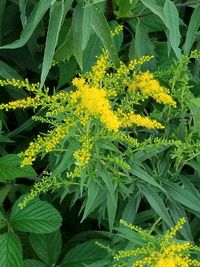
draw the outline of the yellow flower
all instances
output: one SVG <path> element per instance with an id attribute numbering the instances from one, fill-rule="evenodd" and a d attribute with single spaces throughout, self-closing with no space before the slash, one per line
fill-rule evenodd
<path id="1" fill-rule="evenodd" d="M 144 127 L 150 129 L 161 129 L 165 127 L 160 123 L 147 117 L 142 116 L 138 114 L 134 114 L 133 112 L 130 112 L 126 114 L 124 112 L 122 119 L 121 117 L 122 126 L 125 127 L 130 127 L 134 124 L 138 126 Z"/>
<path id="2" fill-rule="evenodd" d="M 142 92 L 141 93 L 148 97 L 152 97 L 156 102 L 170 105 L 174 107 L 176 107 L 176 103 L 172 98 L 166 91 L 159 83 L 154 77 L 153 74 L 148 71 L 144 72 L 140 72 L 139 74 L 135 75 L 134 80 L 129 86 L 129 92 L 132 92 L 138 89 Z"/>
<path id="3" fill-rule="evenodd" d="M 71 98 L 74 103 L 79 101 L 80 100 L 78 107 L 79 110 L 84 110 L 92 116 L 99 116 L 99 117 L 101 121 L 105 125 L 108 130 L 118 131 L 119 128 L 121 123 L 117 117 L 112 110 L 111 106 L 107 97 L 106 92 L 103 88 L 90 87 L 88 84 L 79 83 L 77 79 L 79 79 L 77 77 L 75 83 L 79 89 L 71 95 Z"/>

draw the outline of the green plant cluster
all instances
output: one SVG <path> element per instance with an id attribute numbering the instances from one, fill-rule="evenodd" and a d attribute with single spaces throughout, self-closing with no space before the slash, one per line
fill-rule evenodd
<path id="1" fill-rule="evenodd" d="M 164 266 L 179 267 L 199 266 L 200 256 L 199 242 L 200 234 L 200 92 L 200 1 L 182 0 L 0 0 L 0 170 L 0 267 L 97 267 L 120 266 L 160 267 Z"/>

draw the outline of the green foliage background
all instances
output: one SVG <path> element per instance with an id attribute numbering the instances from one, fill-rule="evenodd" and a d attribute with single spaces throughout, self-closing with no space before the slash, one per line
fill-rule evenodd
<path id="1" fill-rule="evenodd" d="M 110 174 L 101 165 L 98 171 L 107 186 L 106 192 L 112 192 L 109 199 L 102 185 L 97 189 L 98 183 L 91 181 L 83 195 L 74 187 L 65 187 L 42 195 L 32 201 L 22 210 L 18 206 L 21 200 L 20 196 L 29 193 L 33 184 L 41 179 L 44 171 L 50 168 L 58 176 L 66 169 L 69 162 L 70 152 L 58 152 L 37 162 L 33 167 L 19 167 L 20 160 L 17 154 L 25 149 L 30 141 L 40 132 L 46 132 L 48 127 L 30 119 L 34 112 L 18 110 L 7 113 L 1 110 L 0 139 L 0 205 L 0 267 L 29 267 L 60 266 L 64 267 L 95 266 L 112 266 L 112 254 L 104 245 L 110 247 L 113 251 L 140 244 L 140 240 L 126 229 L 118 226 L 121 218 L 129 222 L 150 229 L 156 222 L 155 233 L 161 233 L 173 225 L 181 217 L 186 217 L 187 221 L 181 232 L 180 239 L 195 241 L 198 245 L 200 233 L 200 188 L 199 184 L 200 172 L 200 126 L 199 122 L 200 114 L 200 61 L 194 57 L 188 60 L 181 55 L 187 55 L 194 49 L 200 50 L 200 1 L 168 0 L 115 0 L 111 1 L 99 0 L 0 0 L 0 79 L 23 79 L 28 78 L 30 82 L 40 82 L 41 89 L 45 85 L 51 87 L 52 93 L 67 89 L 71 86 L 70 80 L 78 74 L 88 71 L 105 48 L 116 67 L 122 58 L 125 62 L 145 55 L 153 55 L 154 59 L 144 66 L 154 72 L 156 77 L 172 89 L 172 93 L 178 104 L 178 108 L 172 111 L 166 108 L 153 107 L 153 118 L 166 121 L 166 129 L 160 133 L 156 131 L 140 130 L 141 141 L 150 140 L 144 146 L 131 152 L 128 156 L 131 168 L 130 177 L 126 177 L 130 186 L 126 188 L 121 185 L 120 194 L 115 190 L 115 184 Z M 3 103 L 27 96 L 27 92 L 6 86 L 0 90 L 1 102 Z M 167 143 L 157 144 L 150 141 L 155 137 L 178 140 L 182 142 L 179 146 Z M 123 32 L 113 38 L 111 32 L 118 24 L 123 25 Z M 36 109 L 36 115 L 42 115 L 42 111 Z M 151 107 L 150 102 L 146 107 L 146 111 Z M 98 241 L 102 245 L 95 245 Z"/>

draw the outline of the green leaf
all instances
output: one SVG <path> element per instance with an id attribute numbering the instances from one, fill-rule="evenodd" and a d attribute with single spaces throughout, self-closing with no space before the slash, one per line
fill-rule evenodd
<path id="1" fill-rule="evenodd" d="M 7 196 L 12 187 L 12 185 L 7 185 L 3 187 L 0 189 L 0 204 L 1 206 Z"/>
<path id="2" fill-rule="evenodd" d="M 82 4 L 78 4 L 74 10 L 73 15 L 72 21 L 73 35 L 73 39 L 74 55 L 81 69 L 82 69 L 82 64 L 83 48 L 82 50 L 83 44 L 83 27 L 82 29 L 83 21 L 83 9 L 84 11 Z"/>
<path id="3" fill-rule="evenodd" d="M 90 37 L 92 26 L 92 7 L 90 6 L 86 6 L 85 8 L 84 6 L 83 12 L 83 16 L 82 33 L 82 49 L 83 51 L 86 47 Z"/>
<path id="4" fill-rule="evenodd" d="M 92 11 L 92 25 L 94 30 L 98 36 L 101 40 L 111 59 L 116 66 L 119 66 L 119 60 L 116 47 L 112 38 L 110 28 L 108 23 L 103 13 L 100 8 L 96 5 L 95 6 Z"/>
<path id="5" fill-rule="evenodd" d="M 18 79 L 22 79 L 20 75 L 12 68 L 4 62 L 1 59 L 0 61 L 0 77 L 4 78 L 5 79 L 14 79 L 12 78 Z"/>
<path id="6" fill-rule="evenodd" d="M 24 177 L 36 177 L 37 175 L 33 168 L 31 167 L 20 167 L 19 164 L 21 160 L 20 159 L 17 155 L 13 154 L 9 154 L 0 158 L 0 181 L 12 180 L 17 178 Z"/>
<path id="7" fill-rule="evenodd" d="M 59 255 L 61 251 L 62 243 L 61 237 L 61 233 L 60 231 L 56 231 L 48 234 L 31 234 L 30 237 L 30 242 L 33 249 L 39 258 L 48 266 L 54 266 L 56 263 L 58 259 Z"/>
<path id="8" fill-rule="evenodd" d="M 122 226 L 120 227 L 115 227 L 114 229 L 119 232 L 116 234 L 119 235 L 119 236 L 124 238 L 128 240 L 135 245 L 137 245 L 141 246 L 145 245 L 145 241 L 139 234 L 128 228 Z"/>
<path id="9" fill-rule="evenodd" d="M 94 263 L 95 262 L 105 258 L 107 255 L 107 251 L 104 249 L 100 247 L 95 244 L 96 240 L 90 240 L 92 241 L 88 241 L 76 246 L 66 253 L 63 260 L 62 265 L 62 267 L 82 267 L 86 266 L 86 264 Z"/>
<path id="10" fill-rule="evenodd" d="M 180 41 L 179 21 L 179 14 L 177 9 L 175 5 L 172 1 L 168 0 L 166 0 L 165 4 L 164 5 L 164 12 L 166 23 L 166 25 L 169 31 L 169 39 L 171 46 L 175 53 L 177 58 L 180 59 L 181 55 L 181 51 L 179 47 Z"/>
<path id="11" fill-rule="evenodd" d="M 187 219 L 187 215 L 183 207 L 179 204 L 173 201 L 168 204 L 169 210 L 174 222 L 176 223 L 179 219 L 183 217 L 186 218 L 186 222 L 182 227 L 180 230 L 181 235 L 183 236 L 185 240 L 192 241 L 192 242 L 194 241 L 192 235 L 189 223 Z"/>
<path id="12" fill-rule="evenodd" d="M 200 200 L 198 199 L 192 194 L 188 191 L 184 189 L 180 186 L 174 183 L 168 181 L 166 182 L 165 183 L 165 188 L 167 192 L 167 193 L 171 198 L 185 206 L 192 210 L 196 211 L 199 215 L 200 213 Z"/>
<path id="13" fill-rule="evenodd" d="M 95 201 L 98 195 L 99 191 L 99 187 L 97 183 L 93 180 L 89 180 L 87 186 L 88 190 L 87 191 L 87 198 L 85 206 L 84 213 L 82 218 L 82 222 L 93 210 L 94 212 L 94 207 L 93 207 L 95 203 Z"/>
<path id="14" fill-rule="evenodd" d="M 163 201 L 153 188 L 150 188 L 146 185 L 140 185 L 140 188 L 142 188 L 142 191 L 145 197 L 149 203 L 150 205 L 154 210 L 163 220 L 170 228 L 171 226 L 172 228 L 173 224 L 172 220 L 165 205 Z"/>
<path id="15" fill-rule="evenodd" d="M 135 217 L 137 213 L 141 200 L 141 195 L 139 194 L 137 194 L 131 197 L 130 198 L 127 203 L 124 209 L 123 210 L 122 219 L 126 221 L 128 223 L 133 223 Z"/>
<path id="16" fill-rule="evenodd" d="M 161 19 L 164 23 L 166 26 L 166 22 L 164 13 L 163 8 L 157 5 L 154 0 L 141 0 L 142 3 Z"/>
<path id="17" fill-rule="evenodd" d="M 5 228 L 3 227 L 7 226 L 7 219 L 1 211 L 0 212 L 0 229 Z"/>
<path id="18" fill-rule="evenodd" d="M 40 261 L 32 259 L 27 259 L 23 261 L 23 267 L 46 267 L 46 265 Z"/>
<path id="19" fill-rule="evenodd" d="M 153 185 L 158 188 L 162 190 L 163 192 L 163 189 L 150 175 L 137 164 L 133 163 L 131 165 L 132 169 L 131 167 L 131 173 L 144 181 L 151 185 Z"/>
<path id="20" fill-rule="evenodd" d="M 184 52 L 184 54 L 188 54 L 190 51 L 194 42 L 198 29 L 200 25 L 200 6 L 199 6 L 197 7 L 196 7 L 192 14 L 191 18 L 190 19 L 189 25 L 187 30 L 185 42 L 183 46 Z"/>
<path id="21" fill-rule="evenodd" d="M 58 211 L 50 204 L 46 202 L 38 200 L 31 201 L 27 206 L 22 209 L 18 206 L 23 200 L 23 196 L 17 201 L 16 201 L 12 209 L 10 220 L 10 222 L 13 228 L 20 231 L 24 232 L 39 233 L 49 233 L 54 231 L 58 229 L 61 225 L 62 219 Z"/>
<path id="22" fill-rule="evenodd" d="M 31 14 L 28 19 L 27 23 L 20 36 L 20 39 L 17 40 L 10 44 L 5 45 L 0 47 L 0 49 L 13 49 L 21 47 L 25 45 L 30 38 L 34 31 L 37 26 L 43 17 L 44 15 L 50 7 L 52 2 L 52 0 L 40 0 L 35 6 Z"/>
<path id="23" fill-rule="evenodd" d="M 6 233 L 2 235 L 0 235 L 0 266 L 3 267 L 22 267 L 22 250 L 19 238 L 18 237 L 15 233 Z"/>
<path id="24" fill-rule="evenodd" d="M 96 167 L 97 173 L 102 179 L 105 184 L 107 192 L 107 206 L 108 216 L 109 228 L 111 232 L 113 227 L 115 217 L 116 215 L 117 206 L 118 198 L 118 194 L 114 188 L 114 185 L 111 178 L 111 174 L 100 164 L 97 164 L 97 169 Z"/>
<path id="25" fill-rule="evenodd" d="M 42 67 L 41 80 L 40 87 L 42 88 L 46 79 L 47 76 L 50 68 L 51 68 L 51 64 L 53 59 L 55 50 L 58 40 L 58 38 L 62 23 L 64 11 L 63 1 L 61 2 L 55 3 L 50 9 L 50 17 L 49 22 L 48 29 L 45 46 L 43 62 Z"/>
<path id="26" fill-rule="evenodd" d="M 63 43 L 56 51 L 54 57 L 55 60 L 59 62 L 68 59 L 72 56 L 74 52 L 73 39 L 73 31 L 71 26 L 67 34 L 65 39 Z"/>

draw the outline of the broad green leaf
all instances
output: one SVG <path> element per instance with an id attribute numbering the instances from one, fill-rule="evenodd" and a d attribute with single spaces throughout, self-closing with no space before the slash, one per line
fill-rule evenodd
<path id="1" fill-rule="evenodd" d="M 17 178 L 24 177 L 33 177 L 37 176 L 37 175 L 32 167 L 20 167 L 20 165 L 19 164 L 21 160 L 20 159 L 17 155 L 13 154 L 9 154 L 0 158 L 0 181 L 12 180 Z"/>
<path id="2" fill-rule="evenodd" d="M 86 266 L 86 264 L 94 263 L 95 262 L 105 258 L 107 255 L 107 251 L 104 249 L 103 249 L 95 244 L 96 240 L 92 240 L 83 243 L 76 246 L 66 253 L 62 262 L 62 267 L 69 267 L 67 266 L 74 267 L 82 267 Z"/>
<path id="3" fill-rule="evenodd" d="M 192 14 L 187 31 L 185 42 L 183 46 L 184 52 L 184 54 L 188 54 L 190 51 L 194 42 L 195 37 L 197 33 L 198 29 L 200 26 L 200 6 L 196 7 Z"/>
<path id="4" fill-rule="evenodd" d="M 39 258 L 48 266 L 55 266 L 56 263 L 58 259 L 59 255 L 61 251 L 62 243 L 61 237 L 61 233 L 60 231 L 56 231 L 48 234 L 31 234 L 30 237 L 30 242 L 33 249 Z"/>
<path id="5" fill-rule="evenodd" d="M 180 41 L 179 21 L 179 14 L 177 9 L 174 3 L 170 0 L 166 0 L 165 4 L 164 5 L 164 12 L 166 23 L 166 25 L 169 31 L 169 39 L 171 46 L 175 53 L 177 58 L 180 59 L 181 55 L 181 51 L 179 47 Z"/>
<path id="6" fill-rule="evenodd" d="M 22 79 L 20 75 L 11 67 L 1 60 L 0 61 L 0 77 L 4 78 L 5 79 L 14 79 L 12 78 L 18 79 Z"/>
<path id="7" fill-rule="evenodd" d="M 163 9 L 162 7 L 158 6 L 154 0 L 141 0 L 142 3 L 161 19 L 164 23 L 166 26 L 166 21 Z"/>
<path id="8" fill-rule="evenodd" d="M 148 186 L 144 185 L 140 185 L 140 186 L 145 197 L 154 211 L 158 214 L 169 227 L 172 227 L 173 225 L 172 219 L 171 218 L 165 205 L 163 201 L 153 188 L 149 188 Z"/>
<path id="9" fill-rule="evenodd" d="M 13 228 L 20 231 L 24 232 L 39 233 L 49 233 L 54 231 L 58 229 L 61 225 L 62 219 L 58 211 L 50 204 L 46 202 L 38 200 L 31 201 L 27 206 L 22 209 L 17 205 L 23 201 L 23 197 L 22 197 L 17 201 L 16 201 L 12 209 L 10 220 L 10 222 Z"/>
<path id="10" fill-rule="evenodd" d="M 4 214 L 0 211 L 0 229 L 5 228 L 3 227 L 7 226 L 7 219 Z"/>
<path id="11" fill-rule="evenodd" d="M 103 13 L 100 8 L 96 5 L 95 6 L 92 11 L 92 25 L 94 30 L 98 36 L 101 40 L 111 59 L 116 66 L 119 66 L 119 60 L 116 48 L 113 40 L 111 34 L 110 28 L 108 23 Z"/>
<path id="12" fill-rule="evenodd" d="M 200 200 L 198 199 L 192 194 L 188 191 L 184 189 L 180 186 L 174 183 L 168 181 L 166 182 L 165 183 L 165 188 L 167 192 L 167 196 L 168 195 L 173 199 L 178 202 L 192 210 L 196 211 L 199 215 L 200 213 Z"/>
<path id="13" fill-rule="evenodd" d="M 27 23 L 20 36 L 20 39 L 17 40 L 10 44 L 4 45 L 0 47 L 0 49 L 13 49 L 21 47 L 25 45 L 30 38 L 34 31 L 37 26 L 43 17 L 44 15 L 50 7 L 52 2 L 52 0 L 40 0 L 35 6 L 32 12 L 27 21 Z"/>
<path id="14" fill-rule="evenodd" d="M 0 236 L 0 266 L 3 267 L 22 267 L 22 250 L 19 238 L 18 237 L 15 233 L 6 233 L 1 235 Z"/>
<path id="15" fill-rule="evenodd" d="M 82 28 L 83 22 L 83 9 L 84 11 L 82 4 L 78 4 L 74 10 L 73 15 L 72 21 L 73 35 L 73 39 L 74 55 L 81 69 L 82 69 L 82 65 L 83 47 L 83 37 L 84 29 Z"/>
<path id="16" fill-rule="evenodd" d="M 23 261 L 23 267 L 46 267 L 46 265 L 40 261 L 32 259 L 27 259 Z"/>
<path id="17" fill-rule="evenodd" d="M 82 33 L 82 49 L 83 51 L 86 47 L 90 37 L 92 26 L 92 7 L 90 6 L 86 6 L 85 8 L 84 6 L 83 12 L 83 16 Z"/>
<path id="18" fill-rule="evenodd" d="M 46 79 L 47 76 L 50 68 L 51 68 L 51 64 L 54 56 L 55 49 L 57 44 L 58 38 L 62 23 L 64 11 L 63 1 L 61 2 L 55 3 L 50 9 L 50 17 L 49 22 L 48 29 L 45 46 L 43 62 L 42 67 L 41 80 L 40 87 L 42 88 Z"/>

